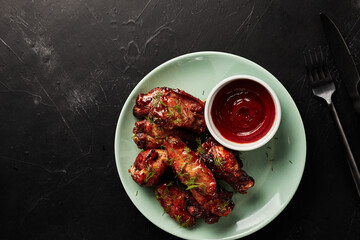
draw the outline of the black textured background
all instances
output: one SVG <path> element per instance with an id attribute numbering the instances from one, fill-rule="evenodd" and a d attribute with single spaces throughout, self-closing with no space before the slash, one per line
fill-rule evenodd
<path id="1" fill-rule="evenodd" d="M 360 199 L 356 192 L 345 158 L 342 146 L 325 103 L 313 96 L 306 75 L 302 54 L 304 50 L 326 45 L 318 13 L 323 10 L 337 23 L 348 43 L 357 64 L 360 56 L 360 0 L 307 0 L 299 1 L 277 0 L 181 0 L 0 0 L 0 239 L 150 239 L 171 239 L 175 238 L 149 222 L 134 206 L 124 191 L 116 170 L 113 147 L 116 122 L 126 98 L 134 87 L 147 73 L 160 64 L 172 58 L 186 53 L 205 50 L 225 51 L 245 57 L 261 65 L 277 77 L 290 93 L 298 107 L 305 125 L 308 151 L 304 176 L 297 192 L 288 206 L 272 223 L 244 239 L 347 239 L 360 239 Z M 345 89 L 338 75 L 331 55 L 327 50 L 327 56 L 338 87 L 334 100 L 358 163 L 360 165 L 360 117 L 353 110 Z"/>

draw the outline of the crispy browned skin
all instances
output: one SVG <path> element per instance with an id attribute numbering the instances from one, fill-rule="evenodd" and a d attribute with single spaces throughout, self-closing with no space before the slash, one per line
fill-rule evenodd
<path id="1" fill-rule="evenodd" d="M 217 179 L 223 179 L 237 191 L 244 194 L 250 188 L 254 186 L 254 179 L 250 176 L 248 176 L 246 172 L 241 169 L 242 163 L 239 164 L 236 158 L 232 152 L 221 145 L 215 140 L 211 136 L 202 145 L 204 153 L 200 154 L 205 163 L 210 169 L 214 174 Z"/>
<path id="2" fill-rule="evenodd" d="M 209 210 L 207 210 L 197 202 L 191 194 L 189 194 L 189 196 L 187 210 L 191 215 L 197 218 L 204 218 L 205 222 L 209 224 L 212 224 L 218 222 L 220 218 L 220 216 L 212 214 Z"/>
<path id="3" fill-rule="evenodd" d="M 165 150 L 155 149 L 143 151 L 138 154 L 138 155 L 134 163 L 130 168 L 129 171 L 132 177 L 135 182 L 142 186 L 152 186 L 158 183 L 160 178 L 165 171 L 166 167 L 167 154 Z"/>
<path id="4" fill-rule="evenodd" d="M 164 144 L 168 153 L 168 157 L 172 163 L 172 167 L 182 183 L 186 185 L 197 202 L 213 214 L 220 216 L 227 216 L 232 210 L 232 206 L 220 199 L 217 190 L 217 184 L 213 174 L 193 151 L 187 147 L 185 143 L 178 138 L 174 137 L 169 137 Z"/>
<path id="5" fill-rule="evenodd" d="M 195 224 L 197 218 L 205 218 L 205 221 L 210 224 L 217 222 L 219 220 L 219 216 L 214 215 L 205 210 L 202 206 L 197 203 L 190 193 L 176 185 L 163 183 L 157 186 L 155 190 L 156 197 L 166 213 L 168 213 L 173 219 L 179 223 L 184 227 L 190 227 Z"/>
<path id="6" fill-rule="evenodd" d="M 204 118 L 204 103 L 200 99 L 196 98 L 182 90 L 164 87 L 159 88 L 154 88 L 146 94 L 142 93 L 137 97 L 136 103 L 133 109 L 133 114 L 138 118 L 143 119 L 147 117 L 151 118 L 157 124 L 165 129 L 184 128 L 199 134 L 205 133 L 206 129 L 206 126 Z"/>
<path id="7" fill-rule="evenodd" d="M 187 209 L 189 194 L 177 187 L 173 186 L 168 186 L 164 183 L 157 186 L 155 190 L 155 194 L 157 199 L 163 208 L 165 212 L 169 214 L 171 218 L 178 222 L 182 227 L 186 227 L 188 228 L 192 226 L 196 223 L 196 218 L 189 213 Z"/>
<path id="8" fill-rule="evenodd" d="M 185 140 L 191 140 L 194 138 L 194 134 L 184 129 L 177 129 L 167 130 L 159 126 L 153 122 L 148 121 L 150 120 L 144 119 L 146 120 L 139 121 L 135 123 L 135 127 L 133 129 L 133 139 L 137 146 L 142 149 L 152 149 L 161 148 L 163 144 L 166 137 L 171 136 L 177 136 Z"/>

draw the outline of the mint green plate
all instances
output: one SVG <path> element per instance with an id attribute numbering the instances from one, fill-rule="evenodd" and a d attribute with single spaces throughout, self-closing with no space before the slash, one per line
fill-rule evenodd
<path id="1" fill-rule="evenodd" d="M 132 201 L 142 214 L 158 227 L 176 236 L 187 239 L 234 239 L 246 236 L 260 229 L 273 220 L 286 206 L 293 196 L 300 182 L 304 170 L 306 154 L 306 142 L 304 129 L 301 117 L 295 104 L 288 92 L 276 78 L 262 67 L 248 60 L 238 56 L 219 52 L 198 52 L 177 57 L 161 65 L 152 71 L 134 88 L 123 107 L 117 125 L 115 137 L 115 155 L 118 172 L 125 190 Z M 173 88 L 179 88 L 205 101 L 207 95 L 218 82 L 227 77 L 239 74 L 245 74 L 252 75 L 265 81 L 273 88 L 279 98 L 282 110 L 282 120 L 278 131 L 273 139 L 266 145 L 256 150 L 240 153 L 244 164 L 243 169 L 255 179 L 255 186 L 244 195 L 240 194 L 234 194 L 235 209 L 226 217 L 222 217 L 219 222 L 211 225 L 204 223 L 203 219 L 198 219 L 196 225 L 190 229 L 182 228 L 164 212 L 155 197 L 153 188 L 140 187 L 133 181 L 128 171 L 140 151 L 132 140 L 132 129 L 137 119 L 133 116 L 132 111 L 137 95 L 143 92 L 147 92 L 153 88 L 165 86 Z"/>

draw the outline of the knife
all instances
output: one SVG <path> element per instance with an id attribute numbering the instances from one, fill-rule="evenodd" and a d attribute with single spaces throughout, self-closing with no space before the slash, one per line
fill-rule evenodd
<path id="1" fill-rule="evenodd" d="M 358 90 L 358 86 L 360 78 L 359 74 L 351 54 L 349 49 L 341 33 L 333 21 L 324 13 L 320 13 L 321 22 L 331 51 L 333 55 L 341 78 L 342 78 L 345 85 L 348 93 L 352 101 L 354 109 L 358 113 L 360 113 L 360 96 Z"/>

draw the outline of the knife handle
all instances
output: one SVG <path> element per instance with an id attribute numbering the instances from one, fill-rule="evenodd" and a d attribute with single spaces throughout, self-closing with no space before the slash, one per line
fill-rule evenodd
<path id="1" fill-rule="evenodd" d="M 337 127 L 343 143 L 346 151 L 346 155 L 351 172 L 352 176 L 354 180 L 357 191 L 360 197 L 360 174 L 358 169 L 354 158 L 346 136 L 344 132 L 340 121 L 336 110 L 332 102 L 330 105 L 329 103 L 329 107 L 331 111 Z"/>

